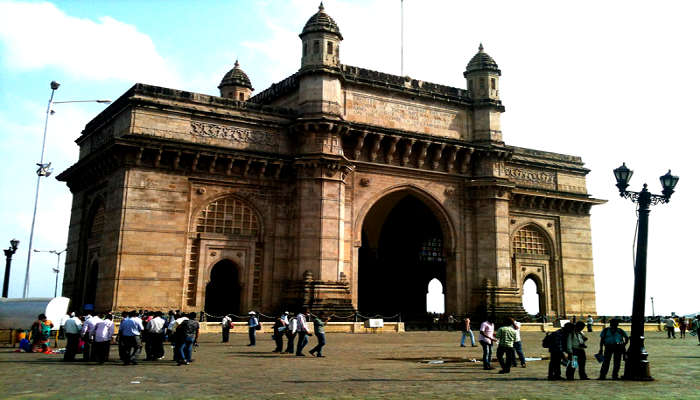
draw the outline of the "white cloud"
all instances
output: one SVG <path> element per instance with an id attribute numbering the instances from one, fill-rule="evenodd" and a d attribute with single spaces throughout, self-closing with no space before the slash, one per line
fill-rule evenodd
<path id="1" fill-rule="evenodd" d="M 4 61 L 8 68 L 18 70 L 30 70 L 48 67 L 58 68 L 70 74 L 84 79 L 99 80 L 117 80 L 131 82 L 140 82 L 178 87 L 180 80 L 176 72 L 157 51 L 150 37 L 131 25 L 123 23 L 107 16 L 101 17 L 96 21 L 69 16 L 50 3 L 0 2 L 0 40 L 5 48 Z"/>

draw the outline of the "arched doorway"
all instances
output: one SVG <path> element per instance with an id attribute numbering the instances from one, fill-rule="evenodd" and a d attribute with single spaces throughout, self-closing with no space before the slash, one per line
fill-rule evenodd
<path id="1" fill-rule="evenodd" d="M 204 308 L 206 313 L 213 316 L 222 316 L 226 314 L 240 314 L 240 287 L 238 275 L 238 268 L 236 264 L 230 260 L 224 259 L 215 264 L 211 269 L 210 280 L 206 287 L 205 302 Z"/>
<path id="2" fill-rule="evenodd" d="M 536 281 L 531 275 L 525 279 L 523 286 L 523 292 L 522 299 L 523 307 L 529 315 L 538 315 L 540 311 L 544 309 L 541 305 L 542 300 L 540 294 L 540 290 Z"/>
<path id="3" fill-rule="evenodd" d="M 362 245 L 359 250 L 358 269 L 358 308 L 361 313 L 377 313 L 388 317 L 400 313 L 404 319 L 422 319 L 427 312 L 426 291 L 430 280 L 437 279 L 446 289 L 446 265 L 443 230 L 437 217 L 424 201 L 409 191 L 397 191 L 386 196 L 373 205 L 365 217 L 362 226 Z"/>
<path id="4" fill-rule="evenodd" d="M 99 266 L 97 261 L 94 261 L 90 266 L 88 271 L 85 289 L 84 306 L 85 309 L 90 311 L 95 310 L 96 297 L 97 293 L 98 279 Z"/>
<path id="5" fill-rule="evenodd" d="M 445 300 L 444 296 L 442 283 L 438 279 L 434 278 L 429 282 L 428 286 L 428 290 L 426 296 L 426 308 L 428 313 L 432 313 L 443 314 L 445 310 Z"/>

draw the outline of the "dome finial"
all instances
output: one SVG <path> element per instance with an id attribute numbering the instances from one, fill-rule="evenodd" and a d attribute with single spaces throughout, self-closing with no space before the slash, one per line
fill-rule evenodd
<path id="1" fill-rule="evenodd" d="M 234 64 L 234 68 L 239 68 L 240 65 L 238 59 L 236 59 Z"/>
<path id="2" fill-rule="evenodd" d="M 479 48 L 479 52 L 483 52 L 484 50 L 483 44 L 481 43 L 480 42 Z"/>
<path id="3" fill-rule="evenodd" d="M 319 7 L 319 12 L 324 12 L 324 7 L 322 2 L 321 0 Z"/>

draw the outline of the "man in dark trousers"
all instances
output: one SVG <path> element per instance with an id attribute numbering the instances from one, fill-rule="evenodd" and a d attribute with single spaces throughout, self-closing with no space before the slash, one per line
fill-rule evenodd
<path id="1" fill-rule="evenodd" d="M 612 376 L 613 380 L 618 380 L 621 361 L 622 357 L 625 352 L 625 347 L 629 340 L 628 336 L 622 329 L 618 327 L 619 323 L 619 319 L 612 319 L 610 322 L 610 326 L 604 329 L 600 334 L 601 340 L 598 354 L 603 354 L 603 348 L 605 348 L 604 357 L 600 372 L 599 380 L 605 380 L 609 367 L 611 359 L 613 359 L 613 369 Z"/>
<path id="2" fill-rule="evenodd" d="M 549 346 L 550 358 L 548 372 L 548 380 L 561 380 L 565 379 L 561 375 L 561 364 L 562 360 L 569 360 L 564 350 L 567 336 L 573 331 L 574 327 L 572 323 L 568 322 L 560 329 L 550 334 Z"/>

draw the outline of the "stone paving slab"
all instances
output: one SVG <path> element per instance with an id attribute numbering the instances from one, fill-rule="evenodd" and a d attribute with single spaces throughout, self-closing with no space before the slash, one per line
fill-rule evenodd
<path id="1" fill-rule="evenodd" d="M 256 399 L 351 399 L 511 398 L 516 399 L 607 398 L 636 399 L 653 398 L 700 399 L 700 348 L 696 338 L 668 340 L 660 333 L 652 333 L 647 340 L 654 382 L 597 381 L 547 382 L 547 361 L 530 362 L 526 368 L 514 368 L 509 376 L 483 370 L 481 364 L 468 361 L 480 358 L 480 347 L 459 348 L 460 332 L 409 332 L 396 334 L 327 334 L 326 358 L 272 354 L 273 344 L 268 334 L 259 334 L 258 346 L 247 347 L 247 335 L 232 335 L 230 344 L 222 344 L 218 335 L 204 334 L 191 365 L 178 367 L 172 361 L 142 362 L 135 366 L 123 366 L 115 361 L 101 366 L 94 363 L 62 363 L 62 355 L 13 353 L 9 348 L 0 349 L 0 399 L 35 399 L 112 398 L 116 399 L 185 398 L 202 399 L 225 398 Z M 523 332 L 524 348 L 527 356 L 547 355 L 540 346 L 542 332 Z M 592 358 L 594 350 L 590 348 L 588 374 L 595 379 L 599 366 Z M 590 343 L 597 349 L 597 341 L 593 332 Z M 443 360 L 442 364 L 427 364 L 428 360 Z M 117 357 L 116 346 L 112 346 L 111 357 Z M 166 346 L 166 357 L 171 357 L 172 351 Z M 317 339 L 312 337 L 307 352 Z"/>

